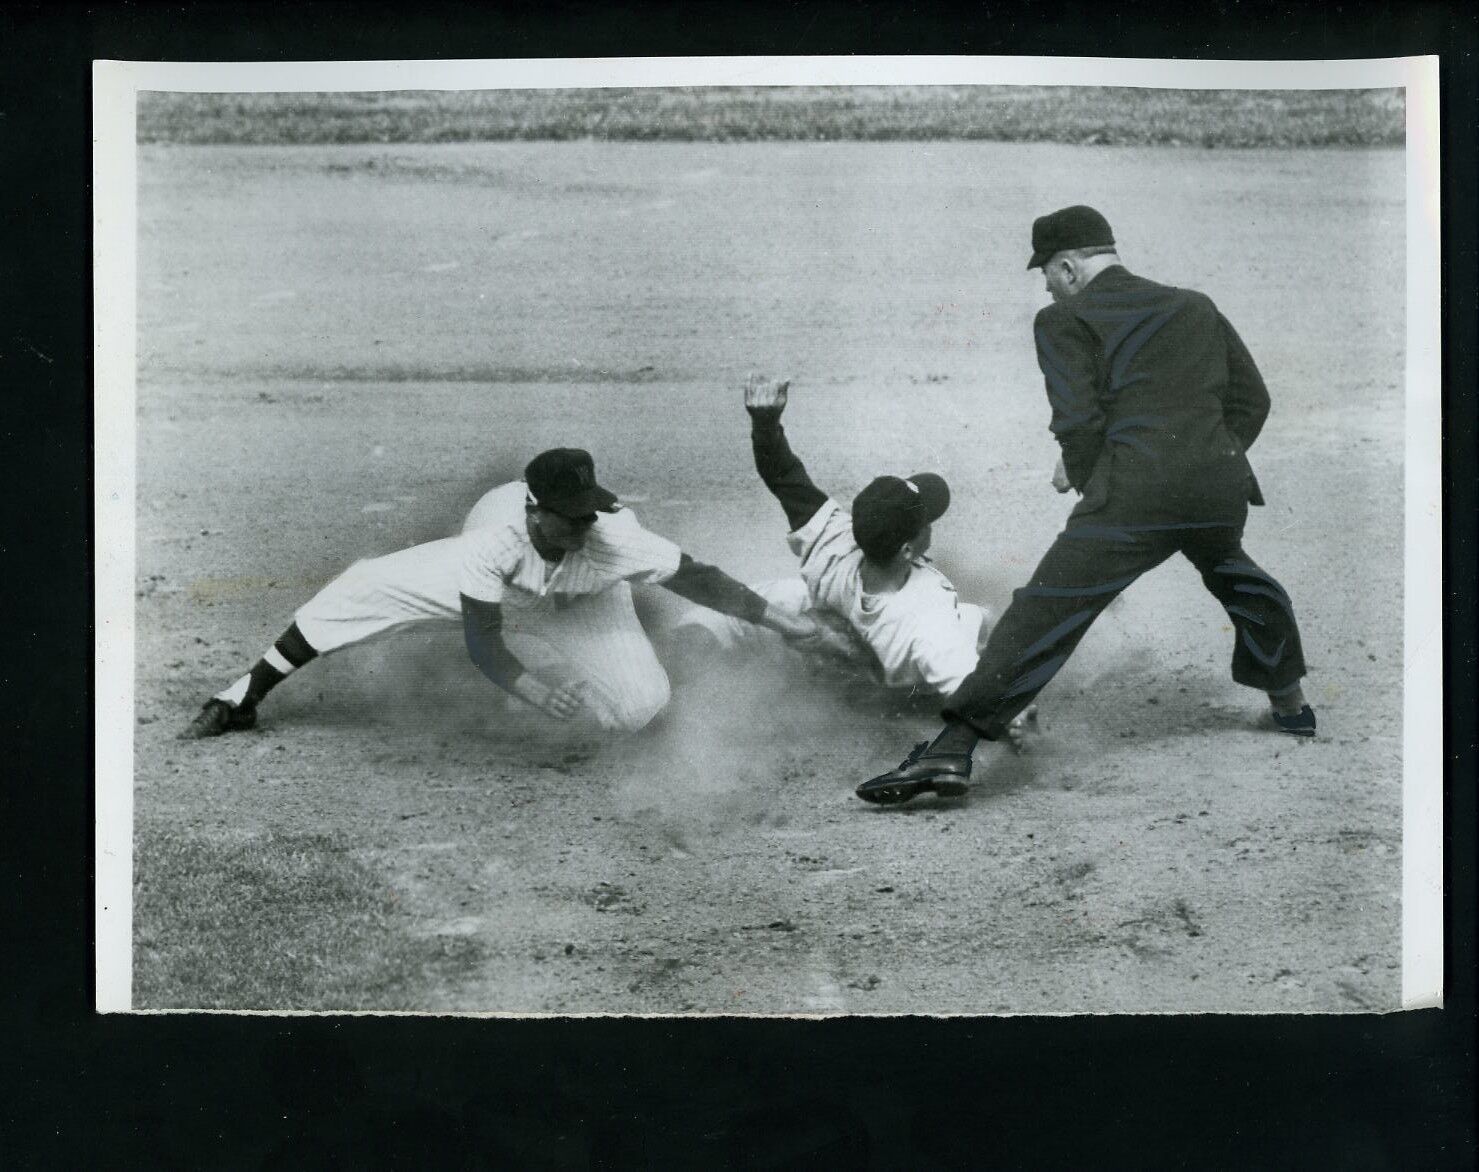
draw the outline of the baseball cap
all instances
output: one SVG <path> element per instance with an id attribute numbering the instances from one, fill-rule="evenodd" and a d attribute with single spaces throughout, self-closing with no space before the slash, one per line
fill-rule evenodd
<path id="1" fill-rule="evenodd" d="M 905 541 L 909 540 L 925 525 L 933 522 L 945 513 L 951 500 L 948 486 L 941 476 L 931 473 L 919 473 L 907 478 L 888 476 L 878 477 L 857 494 L 852 504 L 852 525 L 854 538 L 866 556 L 876 560 L 885 560 L 894 556 Z"/>
<path id="2" fill-rule="evenodd" d="M 618 500 L 616 495 L 601 487 L 595 481 L 593 460 L 589 453 L 580 449 L 558 448 L 539 453 L 525 468 L 525 480 L 528 490 L 540 507 L 570 518 L 584 517 L 598 511 L 611 511 Z"/>
<path id="3" fill-rule="evenodd" d="M 1093 208 L 1083 205 L 1073 205 L 1037 218 L 1032 227 L 1032 253 L 1027 269 L 1040 267 L 1057 252 L 1073 249 L 1115 245 L 1115 241 L 1109 224 L 1102 214 Z"/>

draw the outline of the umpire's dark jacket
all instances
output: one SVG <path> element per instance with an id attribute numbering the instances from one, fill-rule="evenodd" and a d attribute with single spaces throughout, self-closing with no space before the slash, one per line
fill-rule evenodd
<path id="1" fill-rule="evenodd" d="M 1241 524 L 1248 503 L 1264 504 L 1245 452 L 1258 436 L 1270 408 L 1266 386 L 1241 339 L 1209 298 L 1199 292 L 1157 284 L 1115 265 L 1098 274 L 1083 290 L 1038 312 L 1034 327 L 1038 355 L 1053 410 L 1051 428 L 1060 443 L 1068 479 L 1083 495 L 1070 520 L 1093 513 L 1096 519 L 1132 522 L 1189 522 Z"/>

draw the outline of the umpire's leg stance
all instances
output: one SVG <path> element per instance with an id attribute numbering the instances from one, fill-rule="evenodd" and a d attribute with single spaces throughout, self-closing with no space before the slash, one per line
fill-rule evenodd
<path id="1" fill-rule="evenodd" d="M 892 804 L 930 790 L 947 797 L 965 792 L 976 741 L 1001 739 L 1010 720 L 1026 708 L 1061 668 L 1099 614 L 1131 583 L 1179 551 L 1200 571 L 1203 583 L 1222 605 L 1235 627 L 1231 674 L 1236 682 L 1275 695 L 1297 687 L 1306 670 L 1292 603 L 1279 583 L 1255 564 L 1240 545 L 1247 507 L 1243 504 L 1236 520 L 1155 524 L 1116 524 L 1092 515 L 1070 522 L 1040 561 L 1028 584 L 1017 591 L 990 637 L 976 668 L 947 702 L 943 713 L 948 725 L 933 742 L 919 744 L 899 768 L 862 784 L 856 793 L 867 801 Z"/>

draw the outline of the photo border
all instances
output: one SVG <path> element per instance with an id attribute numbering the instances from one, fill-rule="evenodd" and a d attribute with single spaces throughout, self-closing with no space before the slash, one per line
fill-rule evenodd
<path id="1" fill-rule="evenodd" d="M 1441 351 L 1438 63 L 1435 57 L 1325 62 L 1162 61 L 1143 59 L 1014 57 L 672 58 L 256 63 L 94 63 L 96 422 L 95 502 L 97 563 L 97 1007 L 102 1013 L 131 1011 L 132 842 L 135 510 L 135 293 L 137 146 L 133 129 L 138 92 L 285 92 L 688 87 L 692 86 L 1029 85 L 1126 86 L 1149 89 L 1405 89 L 1406 98 L 1406 297 L 1402 932 L 1402 1008 L 1441 1005 L 1443 988 L 1442 827 Z"/>
<path id="2" fill-rule="evenodd" d="M 459 1111 L 465 1126 L 487 1122 L 476 1103 L 527 1086 L 549 1092 L 547 1117 L 567 1128 L 618 1109 L 628 1133 L 656 1135 L 715 1084 L 715 1067 L 742 1062 L 748 1083 L 726 1100 L 735 1115 L 785 1096 L 831 1089 L 870 1113 L 885 1141 L 868 1163 L 932 1167 L 916 1137 L 934 1121 L 979 1162 L 1150 1167 L 1330 1159 L 1360 1137 L 1357 1166 L 1472 1165 L 1475 1148 L 1475 557 L 1479 495 L 1475 395 L 1479 348 L 1474 197 L 1479 33 L 1469 6 L 1452 2 L 1382 3 L 1336 13 L 1321 5 L 1069 7 L 1051 21 L 1028 4 L 893 8 L 875 3 L 687 7 L 682 23 L 656 4 L 571 4 L 554 11 L 439 4 L 216 3 L 208 6 L 144 1 L 114 8 L 65 3 L 0 11 L 13 86 L 34 132 L 1 139 L 19 215 L 6 222 L 19 279 L 0 288 L 13 332 L 31 345 L 6 349 L 19 385 L 38 393 L 12 399 L 9 431 L 25 448 L 12 470 L 24 517 L 13 592 L 18 614 L 84 615 L 90 603 L 90 441 L 89 58 L 435 57 L 471 47 L 508 56 L 692 50 L 1105 52 L 1301 59 L 1442 53 L 1444 541 L 1447 987 L 1444 1009 L 1382 1016 L 951 1021 L 854 1019 L 824 1023 L 461 1022 L 98 1016 L 91 1013 L 91 631 L 84 622 L 26 631 L 10 648 L 13 672 L 30 692 L 6 803 L 14 839 L 14 1055 L 20 1067 L 5 1134 L 12 1158 L 49 1162 L 256 1164 L 264 1150 L 292 1153 L 308 1112 L 273 1090 L 274 1071 L 291 1062 L 311 1077 L 348 1062 L 370 1088 L 335 1099 L 347 1131 L 367 1135 L 374 1116 L 396 1108 L 400 1132 L 434 1151 L 445 1122 L 419 1108 L 430 1100 Z M 960 1109 L 950 1118 L 917 1114 L 941 1102 Z"/>

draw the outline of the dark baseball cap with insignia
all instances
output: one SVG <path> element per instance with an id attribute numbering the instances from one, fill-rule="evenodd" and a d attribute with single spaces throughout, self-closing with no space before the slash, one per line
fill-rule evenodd
<path id="1" fill-rule="evenodd" d="M 1093 208 L 1085 205 L 1073 205 L 1035 219 L 1032 229 L 1032 255 L 1027 266 L 1028 270 L 1040 267 L 1056 253 L 1073 249 L 1108 246 L 1114 246 L 1115 240 L 1109 224 L 1103 215 Z"/>
<path id="2" fill-rule="evenodd" d="M 866 556 L 873 560 L 886 561 L 897 553 L 902 544 L 914 536 L 926 525 L 938 520 L 949 508 L 950 494 L 946 481 L 935 473 L 918 473 L 908 478 L 885 476 L 876 478 L 855 497 L 852 506 L 852 527 L 855 540 Z"/>
<path id="3" fill-rule="evenodd" d="M 616 495 L 598 485 L 595 479 L 593 460 L 589 453 L 580 449 L 558 448 L 539 453 L 525 468 L 525 483 L 538 506 L 569 518 L 587 517 L 594 512 L 613 512 L 618 504 Z"/>

